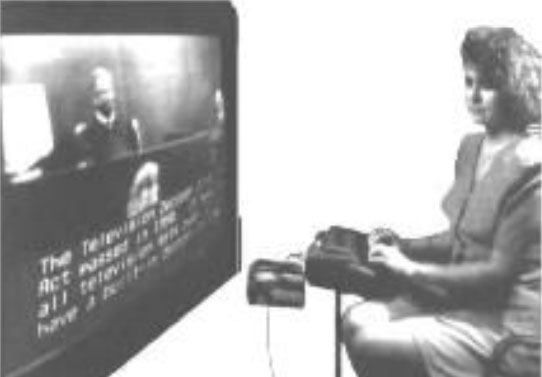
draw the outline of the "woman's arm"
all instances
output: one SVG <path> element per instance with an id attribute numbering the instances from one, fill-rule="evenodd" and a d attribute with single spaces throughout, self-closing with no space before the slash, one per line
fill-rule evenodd
<path id="1" fill-rule="evenodd" d="M 431 235 L 419 238 L 402 238 L 400 243 L 401 251 L 408 257 L 416 261 L 422 262 L 423 261 L 428 262 L 443 263 L 449 261 L 452 253 L 452 238 L 450 230 L 448 230 Z"/>
<path id="2" fill-rule="evenodd" d="M 527 250 L 531 244 L 540 245 L 540 190 L 538 182 L 517 196 L 503 213 L 495 234 L 493 248 L 490 259 L 484 261 L 445 266 L 414 261 L 403 254 L 394 246 L 379 245 L 372 250 L 370 258 L 371 262 L 382 265 L 396 273 L 414 291 L 429 294 L 437 298 L 448 300 L 467 299 L 482 297 L 487 301 L 492 297 L 498 298 L 515 277 L 521 265 L 523 251 Z"/>
<path id="3" fill-rule="evenodd" d="M 440 263 L 449 261 L 452 253 L 452 238 L 449 230 L 433 234 L 428 236 L 416 238 L 405 238 L 399 237 L 397 233 L 388 228 L 376 228 L 370 233 L 368 238 L 369 248 L 372 249 L 375 245 L 380 243 L 388 245 L 395 245 L 408 257 L 416 261 L 420 261 Z"/>

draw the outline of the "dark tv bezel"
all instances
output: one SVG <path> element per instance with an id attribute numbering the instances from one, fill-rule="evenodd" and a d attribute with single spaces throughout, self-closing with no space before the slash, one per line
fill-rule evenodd
<path id="1" fill-rule="evenodd" d="M 237 188 L 237 43 L 238 39 L 237 16 L 234 7 L 227 1 L 189 1 L 185 2 L 163 1 L 79 1 L 75 2 L 61 1 L 13 1 L 0 2 L 1 16 L 0 30 L 2 35 L 134 35 L 181 35 L 185 34 L 218 36 L 221 40 L 222 54 L 222 88 L 226 99 L 228 166 L 228 180 L 233 192 L 231 196 L 235 213 L 235 235 L 231 235 L 236 245 L 228 245 L 235 248 L 236 259 L 234 268 L 210 279 L 211 284 L 203 293 L 195 291 L 194 287 L 180 288 L 178 283 L 183 282 L 182 276 L 165 280 L 128 306 L 120 307 L 115 315 L 82 339 L 62 347 L 44 357 L 7 373 L 5 377 L 71 376 L 88 377 L 107 376 L 124 363 L 239 271 L 241 264 Z M 159 291 L 160 295 L 152 294 Z"/>

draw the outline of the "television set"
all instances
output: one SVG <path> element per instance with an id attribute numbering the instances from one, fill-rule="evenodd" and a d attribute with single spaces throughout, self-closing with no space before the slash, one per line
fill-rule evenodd
<path id="1" fill-rule="evenodd" d="M 236 67 L 237 21 L 235 11 L 228 2 L 108 2 L 32 2 L 2 1 L 1 6 L 1 152 L 1 373 L 2 377 L 67 376 L 107 376 L 240 270 L 239 225 L 237 203 L 237 126 Z"/>

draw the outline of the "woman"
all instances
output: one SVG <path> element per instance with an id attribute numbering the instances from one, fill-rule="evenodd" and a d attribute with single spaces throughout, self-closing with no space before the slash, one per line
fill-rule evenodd
<path id="1" fill-rule="evenodd" d="M 495 346 L 510 334 L 540 338 L 540 162 L 537 157 L 539 136 L 530 131 L 540 126 L 540 54 L 511 28 L 483 28 L 468 30 L 462 45 L 467 107 L 474 121 L 485 128 L 485 132 L 466 136 L 462 141 L 457 158 L 455 182 L 442 204 L 450 223 L 450 229 L 437 235 L 419 239 L 390 238 L 390 231 L 374 231 L 370 238 L 370 261 L 379 268 L 387 270 L 401 282 L 402 291 L 398 297 L 388 300 L 367 302 L 350 307 L 343 317 L 343 339 L 353 366 L 359 376 L 483 376 Z"/>

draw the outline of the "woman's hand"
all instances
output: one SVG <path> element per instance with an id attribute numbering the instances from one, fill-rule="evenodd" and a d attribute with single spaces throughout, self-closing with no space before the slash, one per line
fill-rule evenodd
<path id="1" fill-rule="evenodd" d="M 411 276 L 416 269 L 417 263 L 411 260 L 404 255 L 397 244 L 389 245 L 377 242 L 370 244 L 368 259 L 369 263 L 374 266 L 380 266 L 400 276 Z"/>
<path id="2" fill-rule="evenodd" d="M 396 245 L 400 246 L 401 240 L 398 234 L 394 231 L 392 229 L 380 227 L 381 228 L 376 228 L 371 231 L 368 236 L 368 243 L 370 248 L 379 243 L 387 245 Z"/>

